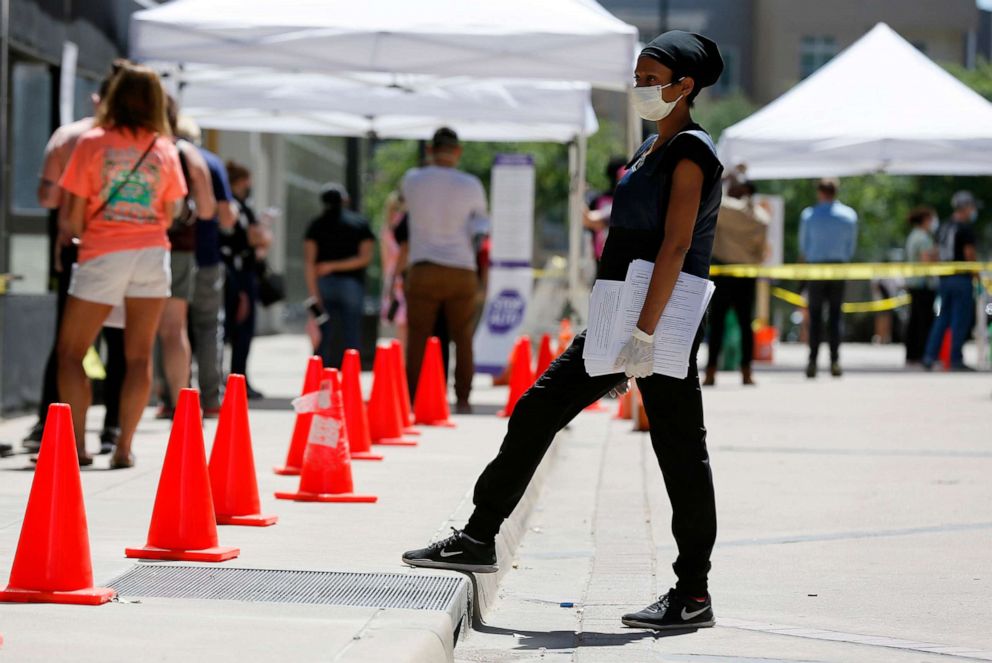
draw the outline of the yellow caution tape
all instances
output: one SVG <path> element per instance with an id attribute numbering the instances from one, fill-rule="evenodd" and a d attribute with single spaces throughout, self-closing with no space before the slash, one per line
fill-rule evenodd
<path id="1" fill-rule="evenodd" d="M 842 304 L 842 312 L 847 313 L 872 313 L 893 310 L 909 304 L 911 300 L 910 294 L 903 294 L 899 296 L 865 302 L 848 302 Z M 770 290 L 772 295 L 795 306 L 807 309 L 808 305 L 806 298 L 801 295 L 779 287 L 774 287 Z"/>
<path id="2" fill-rule="evenodd" d="M 992 272 L 992 263 L 970 262 L 944 262 L 942 263 L 848 263 L 826 264 L 788 264 L 772 266 L 739 264 L 729 265 L 712 265 L 710 271 L 710 276 L 725 276 L 741 278 L 764 278 L 784 280 L 869 280 L 891 278 L 938 276 L 945 276 L 962 273 Z"/>

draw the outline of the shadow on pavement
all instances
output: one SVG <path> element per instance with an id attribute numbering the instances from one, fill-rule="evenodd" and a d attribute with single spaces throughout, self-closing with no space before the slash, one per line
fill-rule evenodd
<path id="1" fill-rule="evenodd" d="M 477 632 L 486 634 L 511 636 L 518 639 L 518 644 L 514 649 L 523 650 L 538 650 L 542 649 L 555 650 L 573 649 L 583 647 L 603 647 L 622 646 L 628 643 L 648 639 L 654 639 L 684 635 L 696 632 L 699 629 L 684 629 L 659 632 L 639 629 L 632 629 L 618 633 L 580 632 L 559 630 L 555 631 L 529 631 L 503 628 L 484 624 L 478 624 L 472 628 Z"/>

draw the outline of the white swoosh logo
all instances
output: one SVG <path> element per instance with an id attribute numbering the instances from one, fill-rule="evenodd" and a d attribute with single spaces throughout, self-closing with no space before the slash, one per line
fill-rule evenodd
<path id="1" fill-rule="evenodd" d="M 440 556 L 444 558 L 458 555 L 462 554 L 462 551 L 449 552 L 447 551 L 440 551 Z"/>
<path id="2" fill-rule="evenodd" d="M 684 606 L 681 612 L 681 618 L 684 622 L 692 619 L 700 615 L 706 611 L 709 607 L 705 607 L 699 610 L 692 612 L 688 612 Z"/>

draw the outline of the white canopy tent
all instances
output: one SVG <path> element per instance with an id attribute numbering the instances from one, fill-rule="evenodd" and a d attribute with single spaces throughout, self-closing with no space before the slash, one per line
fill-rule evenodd
<path id="1" fill-rule="evenodd" d="M 475 78 L 519 78 L 584 81 L 603 88 L 622 89 L 629 80 L 637 31 L 613 16 L 592 0 L 363 0 L 187 0 L 176 0 L 134 15 L 131 25 L 132 56 L 143 61 L 188 62 L 268 67 L 284 70 L 335 73 L 345 72 L 416 73 L 438 76 L 471 76 Z"/>
<path id="2" fill-rule="evenodd" d="M 598 126 L 591 106 L 589 84 L 574 82 L 473 80 L 461 78 L 440 79 L 423 75 L 388 76 L 371 74 L 344 76 L 304 73 L 285 73 L 269 69 L 227 68 L 196 66 L 181 71 L 181 98 L 184 111 L 206 128 L 303 134 L 353 136 L 374 135 L 381 138 L 425 139 L 439 126 L 451 126 L 466 140 L 569 142 L 577 136 L 593 134 Z"/>
<path id="3" fill-rule="evenodd" d="M 505 79 L 578 82 L 618 91 L 627 88 L 637 41 L 637 29 L 617 19 L 592 0 L 462 0 L 367 0 L 363 3 L 341 0 L 177 0 L 133 15 L 130 30 L 132 58 L 162 65 L 206 64 L 216 67 L 261 67 L 286 73 L 346 76 L 362 73 L 389 75 L 418 74 L 443 79 L 466 77 L 474 81 Z M 466 138 L 541 139 L 573 140 L 571 152 L 569 280 L 573 303 L 583 311 L 586 302 L 580 286 L 581 213 L 584 201 L 585 140 L 590 124 L 585 111 L 570 135 L 563 136 L 538 115 L 543 111 L 517 82 L 515 95 L 528 103 L 516 106 L 515 120 L 489 118 L 475 108 L 456 118 L 450 104 L 445 123 L 462 129 Z M 316 132 L 366 134 L 371 126 L 381 136 L 428 137 L 431 114 L 405 115 L 402 107 L 388 108 L 393 113 L 341 114 L 333 94 L 324 100 L 324 109 L 303 113 L 288 105 L 280 109 L 252 107 L 212 114 L 213 122 L 226 122 L 226 128 Z M 295 114 L 295 123 L 274 119 L 281 113 Z M 369 89 L 369 94 L 390 94 Z"/>
<path id="4" fill-rule="evenodd" d="M 877 172 L 896 174 L 944 174 L 967 175 L 992 174 L 992 105 L 943 69 L 882 22 L 814 74 L 764 108 L 723 132 L 719 145 L 720 157 L 727 166 L 745 164 L 751 179 L 777 179 L 856 175 Z"/>

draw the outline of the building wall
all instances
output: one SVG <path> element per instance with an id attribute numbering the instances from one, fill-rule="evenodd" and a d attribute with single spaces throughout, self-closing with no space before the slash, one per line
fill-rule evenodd
<path id="1" fill-rule="evenodd" d="M 780 95 L 801 80 L 801 54 L 803 37 L 833 38 L 837 51 L 843 50 L 879 22 L 884 22 L 920 48 L 932 59 L 938 62 L 969 63 L 970 44 L 975 44 L 975 32 L 978 26 L 978 12 L 974 0 L 842 0 L 753 0 L 754 23 L 753 100 L 765 104 Z"/>

